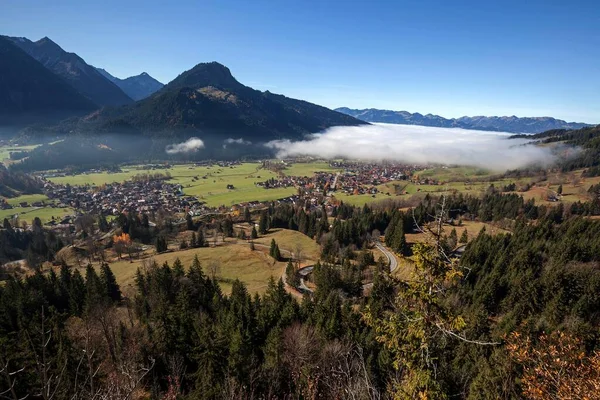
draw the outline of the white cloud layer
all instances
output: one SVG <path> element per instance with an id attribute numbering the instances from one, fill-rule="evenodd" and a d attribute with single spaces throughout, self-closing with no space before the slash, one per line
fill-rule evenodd
<path id="1" fill-rule="evenodd" d="M 186 153 L 195 152 L 205 147 L 204 143 L 200 138 L 193 137 L 182 143 L 173 144 L 166 146 L 165 153 L 171 154 Z"/>
<path id="2" fill-rule="evenodd" d="M 226 149 L 228 144 L 245 145 L 250 145 L 253 143 L 250 141 L 248 141 L 241 138 L 235 139 L 231 138 L 227 138 L 229 139 L 223 140 L 224 144 L 222 145 L 223 149 Z"/>
<path id="3" fill-rule="evenodd" d="M 224 140 L 224 143 L 229 144 L 252 145 L 251 144 L 253 143 L 250 141 L 248 141 L 241 138 L 235 139 L 231 138 L 227 138 L 229 139 Z"/>
<path id="4" fill-rule="evenodd" d="M 293 142 L 286 140 L 278 140 L 267 143 L 268 147 L 276 149 L 280 158 L 305 155 L 329 159 L 340 158 L 375 161 L 383 160 L 404 162 L 412 164 L 425 164 L 432 163 L 470 165 L 501 171 L 508 169 L 514 169 L 536 163 L 547 164 L 554 161 L 550 149 L 526 144 L 530 141 L 523 139 L 508 139 L 509 133 L 480 131 L 455 128 L 444 128 L 389 124 L 374 124 L 355 127 L 332 127 L 321 133 L 313 135 L 309 140 Z"/>

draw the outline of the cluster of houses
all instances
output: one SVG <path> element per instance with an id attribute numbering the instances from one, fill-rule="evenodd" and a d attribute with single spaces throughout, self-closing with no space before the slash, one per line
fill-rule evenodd
<path id="1" fill-rule="evenodd" d="M 317 193 L 332 194 L 336 191 L 351 194 L 378 194 L 377 186 L 391 181 L 406 180 L 414 170 L 421 167 L 410 165 L 390 163 L 386 164 L 381 164 L 358 162 L 352 163 L 351 162 L 331 162 L 332 167 L 343 170 L 343 172 L 316 172 L 312 177 L 284 176 L 256 184 L 267 189 L 294 187 L 302 189 L 306 193 Z"/>
<path id="2" fill-rule="evenodd" d="M 89 213 L 101 215 L 117 215 L 122 212 L 128 212 L 147 213 L 162 210 L 176 213 L 203 208 L 203 203 L 194 197 L 184 195 L 181 185 L 171 184 L 161 180 L 152 180 L 148 181 L 128 181 L 121 183 L 106 184 L 98 187 L 88 186 L 66 186 L 46 182 L 45 189 L 47 196 L 61 207 L 71 207 L 85 213 Z"/>

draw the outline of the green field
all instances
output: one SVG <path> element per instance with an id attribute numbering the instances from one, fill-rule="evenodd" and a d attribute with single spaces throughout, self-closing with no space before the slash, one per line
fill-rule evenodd
<path id="1" fill-rule="evenodd" d="M 25 145 L 23 146 L 0 146 L 0 163 L 5 163 L 10 161 L 10 152 L 27 151 L 34 149 L 40 145 Z"/>
<path id="2" fill-rule="evenodd" d="M 465 167 L 440 167 L 419 171 L 414 174 L 421 178 L 431 178 L 442 182 L 455 181 L 463 181 L 469 179 L 475 179 L 488 177 L 494 174 L 491 171 L 480 168 L 463 166 Z"/>
<path id="3" fill-rule="evenodd" d="M 26 202 L 29 204 L 40 201 L 49 201 L 48 197 L 46 195 L 42 194 L 30 194 L 28 195 L 22 195 L 17 197 L 11 198 L 6 199 L 8 204 L 10 204 L 14 206 L 18 205 L 22 202 Z"/>
<path id="4" fill-rule="evenodd" d="M 140 167 L 123 168 L 123 172 L 113 173 L 106 172 L 100 173 L 90 173 L 48 178 L 49 181 L 60 184 L 69 184 L 73 186 L 93 185 L 97 186 L 110 183 L 117 183 L 125 181 L 136 175 L 144 173 L 157 172 L 143 169 Z"/>
<path id="5" fill-rule="evenodd" d="M 313 176 L 317 172 L 323 171 L 324 172 L 336 172 L 341 170 L 337 169 L 330 166 L 328 162 L 312 162 L 310 163 L 295 163 L 289 166 L 283 170 L 283 173 L 288 176 Z"/>
<path id="6" fill-rule="evenodd" d="M 0 219 L 9 218 L 10 220 L 13 216 L 18 215 L 20 221 L 25 221 L 29 223 L 35 218 L 37 217 L 41 219 L 43 223 L 50 221 L 54 217 L 59 219 L 67 215 L 73 215 L 74 210 L 67 208 L 58 208 L 44 207 L 40 208 L 30 207 L 16 207 L 16 208 L 5 210 L 0 210 Z"/>
<path id="7" fill-rule="evenodd" d="M 144 170 L 139 167 L 130 167 L 119 173 L 104 173 L 82 174 L 62 177 L 48 178 L 53 182 L 64 184 L 79 185 L 92 184 L 99 185 L 114 182 L 122 182 L 140 173 L 164 173 L 169 172 L 172 178 L 169 182 L 175 184 L 181 184 L 186 195 L 196 196 L 210 206 L 227 206 L 248 201 L 265 201 L 278 199 L 296 193 L 296 188 L 268 189 L 257 187 L 255 183 L 278 177 L 275 173 L 261 168 L 259 163 L 245 163 L 240 165 L 231 167 L 198 167 L 191 165 L 176 165 L 168 169 L 152 170 Z M 234 189 L 227 189 L 227 185 L 233 185 Z"/>

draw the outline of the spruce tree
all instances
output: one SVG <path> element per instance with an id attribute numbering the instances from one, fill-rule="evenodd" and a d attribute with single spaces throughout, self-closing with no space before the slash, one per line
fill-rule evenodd
<path id="1" fill-rule="evenodd" d="M 251 239 L 255 239 L 258 238 L 258 234 L 255 226 L 252 227 L 251 235 Z"/>
<path id="2" fill-rule="evenodd" d="M 468 233 L 466 228 L 461 235 L 460 240 L 459 238 L 459 243 L 464 244 L 466 244 L 468 241 Z"/>
<path id="3" fill-rule="evenodd" d="M 114 302 L 117 302 L 121 300 L 121 295 L 120 288 L 116 281 L 116 277 L 110 268 L 108 264 L 104 263 L 101 266 L 101 271 L 100 278 L 102 282 L 104 289 L 104 293 L 108 298 Z"/>
<path id="4" fill-rule="evenodd" d="M 259 222 L 259 226 L 258 233 L 262 235 L 266 234 L 268 230 L 268 223 L 267 216 L 265 212 L 262 212 L 261 215 Z"/>

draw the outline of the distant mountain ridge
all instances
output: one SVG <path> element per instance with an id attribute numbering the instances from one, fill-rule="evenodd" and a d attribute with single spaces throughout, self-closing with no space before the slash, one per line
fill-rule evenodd
<path id="1" fill-rule="evenodd" d="M 80 93 L 99 106 L 115 106 L 133 103 L 132 99 L 122 90 L 76 54 L 67 52 L 49 38 L 45 37 L 35 42 L 25 38 L 7 37 L 12 42 L 52 72 L 63 79 Z"/>
<path id="2" fill-rule="evenodd" d="M 0 126 L 18 125 L 44 121 L 54 121 L 74 115 L 81 115 L 98 108 L 98 106 L 78 92 L 64 80 L 50 71 L 7 38 L 0 35 Z"/>
<path id="3" fill-rule="evenodd" d="M 155 79 L 146 72 L 142 72 L 141 74 L 123 79 L 115 77 L 102 68 L 96 68 L 101 74 L 115 84 L 135 101 L 141 100 L 148 97 L 162 88 L 164 84 Z"/>
<path id="4" fill-rule="evenodd" d="M 368 122 L 416 125 L 436 127 L 471 129 L 478 130 L 498 131 L 516 133 L 538 133 L 555 129 L 579 129 L 590 126 L 589 124 L 573 122 L 568 122 L 550 117 L 521 117 L 511 116 L 499 117 L 495 116 L 489 117 L 484 116 L 464 117 L 448 119 L 437 115 L 429 114 L 412 113 L 405 111 L 398 111 L 374 109 L 352 109 L 345 107 L 341 107 L 334 110 Z"/>

